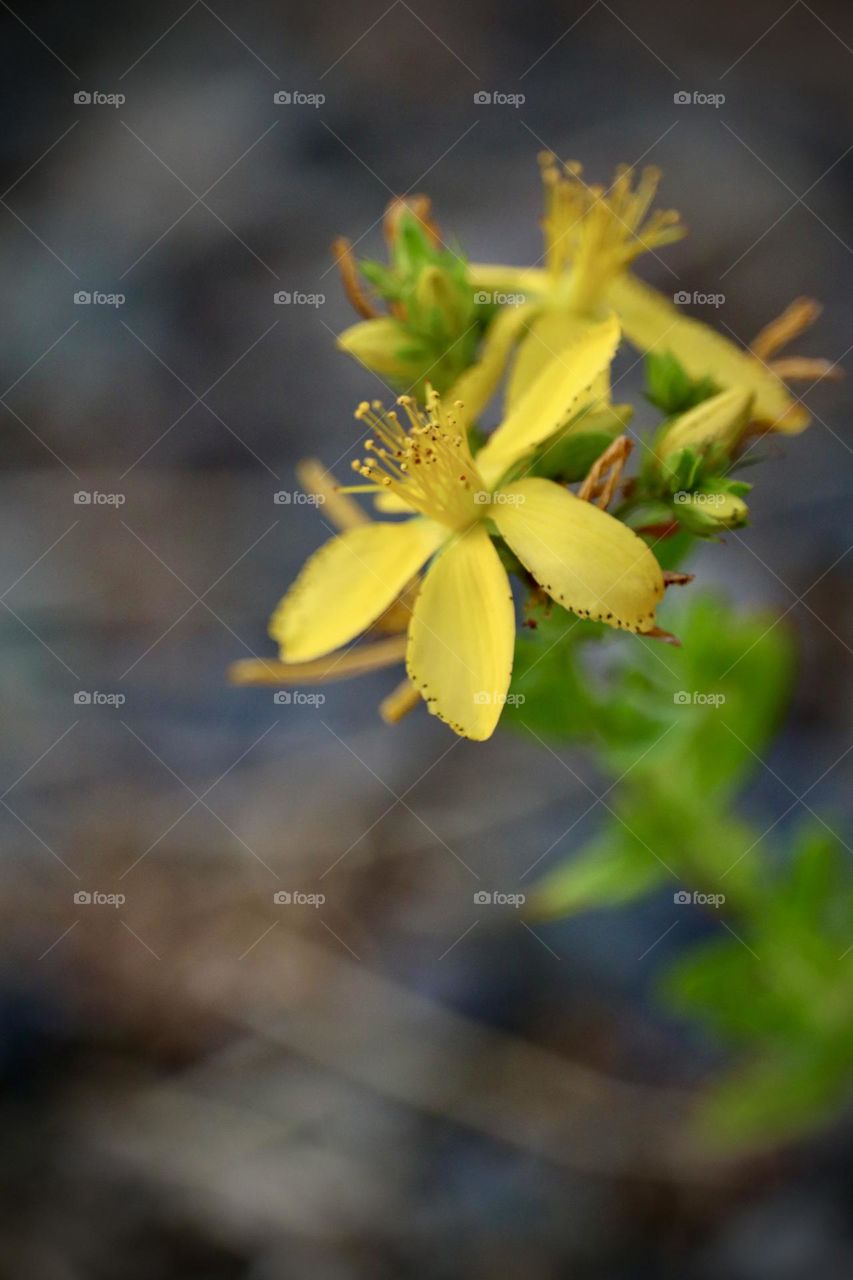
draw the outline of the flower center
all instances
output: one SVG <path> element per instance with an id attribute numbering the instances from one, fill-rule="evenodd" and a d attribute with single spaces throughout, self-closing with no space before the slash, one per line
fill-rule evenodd
<path id="1" fill-rule="evenodd" d="M 417 511 L 456 530 L 465 530 L 485 513 L 490 494 L 475 465 L 464 429 L 458 425 L 454 416 L 445 410 L 437 392 L 430 390 L 426 410 L 421 410 L 410 396 L 400 396 L 397 402 L 408 421 L 405 428 L 395 410 L 385 411 L 380 401 L 359 404 L 355 417 L 366 423 L 377 438 L 365 440 L 366 458 L 353 462 L 353 469 L 374 487 L 392 492 Z"/>
<path id="2" fill-rule="evenodd" d="M 646 167 L 633 187 L 634 171 L 625 165 L 618 168 L 611 186 L 589 185 L 581 178 L 582 166 L 574 161 L 561 167 L 553 153 L 545 152 L 539 156 L 545 193 L 545 213 L 543 221 L 547 268 L 555 281 L 570 269 L 568 301 L 573 310 L 586 312 L 595 308 L 611 279 L 641 254 L 681 238 L 686 232 L 676 211 L 656 210 L 648 216 L 661 176 L 659 169 Z"/>

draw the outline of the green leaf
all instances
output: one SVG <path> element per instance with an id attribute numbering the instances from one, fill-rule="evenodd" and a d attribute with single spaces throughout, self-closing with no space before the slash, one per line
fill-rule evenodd
<path id="1" fill-rule="evenodd" d="M 805 1045 L 781 1056 L 763 1057 L 727 1077 L 711 1091 L 697 1117 L 699 1133 L 708 1145 L 717 1149 L 735 1150 L 756 1145 L 763 1146 L 807 1132 L 828 1121 L 834 1111 L 850 1097 L 851 1060 L 824 1047 Z"/>
<path id="2" fill-rule="evenodd" d="M 538 918 L 549 918 L 568 915 L 582 910 L 621 905 L 651 890 L 668 877 L 665 869 L 639 844 L 618 831 L 614 822 L 607 832 L 591 845 L 562 863 L 537 883 L 528 898 L 526 912 Z"/>

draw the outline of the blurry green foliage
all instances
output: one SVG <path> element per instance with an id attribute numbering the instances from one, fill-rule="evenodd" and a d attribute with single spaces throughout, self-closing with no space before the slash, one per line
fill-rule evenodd
<path id="1" fill-rule="evenodd" d="M 663 997 L 680 1013 L 697 1020 L 731 1053 L 732 1069 L 710 1087 L 698 1121 L 709 1141 L 735 1147 L 793 1136 L 833 1114 L 850 1093 L 853 1080 L 853 879 L 839 840 L 825 826 L 796 835 L 789 856 L 732 808 L 752 772 L 756 770 L 787 708 L 795 670 L 789 631 L 770 615 L 739 615 L 720 599 L 698 595 L 693 587 L 667 610 L 666 624 L 678 636 L 680 647 L 622 636 L 551 605 L 532 608 L 529 627 L 519 635 L 506 722 L 545 741 L 591 747 L 603 773 L 616 781 L 601 786 L 603 824 L 593 837 L 543 877 L 528 896 L 528 911 L 542 919 L 589 910 L 616 908 L 651 893 L 687 890 L 726 898 L 709 909 L 721 935 L 697 945 L 671 964 L 661 983 Z M 747 518 L 743 499 L 752 487 L 730 475 L 738 454 L 723 443 L 686 447 L 666 455 L 655 443 L 642 451 L 639 470 L 616 513 L 646 536 L 664 568 L 680 568 L 697 538 L 713 537 Z M 542 448 L 524 470 L 569 483 L 579 480 L 630 419 L 616 406 L 606 422 L 590 410 Z M 710 379 L 692 380 L 672 354 L 647 358 L 647 397 L 665 414 L 653 442 L 665 440 L 681 416 L 719 391 Z"/>
<path id="2" fill-rule="evenodd" d="M 853 885 L 840 841 L 820 825 L 799 833 L 789 863 L 773 868 L 748 919 L 748 944 L 730 936 L 699 945 L 679 960 L 663 982 L 665 992 L 678 1011 L 702 1018 L 722 1040 L 735 1043 L 744 1055 L 744 1063 L 716 1086 L 701 1121 L 711 1139 L 727 1144 L 792 1135 L 830 1117 L 849 1095 L 853 1070 L 853 946 L 851 940 Z"/>
<path id="3" fill-rule="evenodd" d="M 785 628 L 766 615 L 741 617 L 718 599 L 688 593 L 667 620 L 683 644 L 678 648 L 618 636 L 554 607 L 518 640 L 512 692 L 525 698 L 507 708 L 508 721 L 546 741 L 593 744 L 601 767 L 616 783 L 602 786 L 605 822 L 594 838 L 542 878 L 528 898 L 528 910 L 542 918 L 618 906 L 654 891 L 688 889 L 726 897 L 719 911 L 721 937 L 698 945 L 675 962 L 661 982 L 665 997 L 678 1012 L 700 1020 L 736 1053 L 734 1068 L 711 1089 L 699 1120 L 709 1140 L 735 1146 L 790 1136 L 832 1114 L 849 1092 L 853 1071 L 853 881 L 838 840 L 823 826 L 798 835 L 790 858 L 732 810 L 733 803 L 767 747 L 787 705 L 793 672 L 793 645 Z"/>

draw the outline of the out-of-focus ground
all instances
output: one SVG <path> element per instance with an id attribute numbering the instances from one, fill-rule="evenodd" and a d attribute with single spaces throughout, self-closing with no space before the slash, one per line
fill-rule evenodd
<path id="1" fill-rule="evenodd" d="M 661 164 L 664 202 L 680 208 L 693 234 L 643 269 L 661 288 L 725 294 L 724 306 L 703 311 L 745 342 L 795 295 L 817 293 L 827 311 L 800 348 L 850 365 L 853 18 L 844 4 L 616 5 L 282 5 L 196 2 L 128 10 L 95 4 L 3 8 L 2 311 L 0 782 L 4 866 L 0 894 L 0 1029 L 4 1086 L 0 1274 L 37 1280 L 131 1280 L 135 1277 L 645 1277 L 843 1280 L 853 1265 L 844 1205 L 849 1126 L 775 1158 L 708 1175 L 686 1148 L 685 1092 L 720 1060 L 715 1047 L 665 1016 L 652 997 L 655 973 L 694 930 L 667 939 L 672 898 L 531 933 L 513 914 L 476 908 L 478 887 L 516 891 L 595 830 L 597 806 L 562 839 L 604 785 L 582 760 L 503 733 L 484 746 L 460 742 L 421 713 L 388 731 L 374 713 L 394 674 L 327 687 L 322 706 L 274 703 L 272 691 L 227 688 L 228 663 L 272 648 L 264 633 L 269 609 L 326 530 L 314 508 L 274 503 L 306 450 L 345 471 L 355 402 L 381 386 L 334 350 L 333 335 L 351 320 L 327 248 L 339 232 L 378 254 L 380 212 L 392 192 L 430 191 L 444 232 L 478 260 L 531 261 L 539 255 L 536 151 L 546 145 L 604 179 L 619 160 Z M 849 386 L 811 392 L 816 421 L 806 436 L 772 448 L 752 501 L 753 527 L 698 557 L 699 574 L 746 607 L 771 604 L 797 631 L 802 662 L 795 708 L 744 805 L 781 834 L 803 814 L 802 793 L 843 832 L 849 812 L 851 451 Z M 723 106 L 675 104 L 675 92 L 725 93 Z M 125 295 L 122 306 L 74 304 L 78 290 Z M 276 904 L 275 892 L 323 893 L 323 906 Z M 480 91 L 525 95 L 522 107 L 475 104 Z M 78 892 L 124 894 L 121 908 L 74 902 Z M 276 292 L 325 295 L 322 305 L 275 304 Z M 275 92 L 326 95 L 322 105 L 274 103 Z M 78 491 L 122 496 L 122 504 L 74 504 Z M 126 95 L 121 107 L 73 101 L 94 92 Z M 74 701 L 78 692 L 123 695 L 123 706 Z M 639 367 L 622 384 L 640 392 Z"/>

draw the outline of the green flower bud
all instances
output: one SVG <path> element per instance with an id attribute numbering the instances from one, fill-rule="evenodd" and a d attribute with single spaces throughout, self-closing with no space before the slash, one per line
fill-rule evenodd
<path id="1" fill-rule="evenodd" d="M 446 272 L 436 265 L 429 265 L 419 272 L 415 288 L 415 295 L 418 305 L 426 309 L 448 310 L 453 306 L 455 291 L 454 286 Z"/>
<path id="2" fill-rule="evenodd" d="M 753 399 L 752 393 L 740 387 L 733 387 L 703 401 L 665 426 L 656 443 L 657 456 L 667 462 L 687 448 L 699 453 L 715 447 L 727 456 L 734 450 L 749 422 Z"/>
<path id="3" fill-rule="evenodd" d="M 474 311 L 470 288 L 463 275 L 460 280 L 458 270 L 455 275 L 444 266 L 434 264 L 424 267 L 418 274 L 409 308 L 409 318 L 419 331 L 428 333 L 440 342 L 449 344 L 471 324 Z"/>
<path id="4" fill-rule="evenodd" d="M 738 493 L 728 490 L 707 488 L 692 493 L 681 491 L 673 496 L 674 507 L 680 523 L 698 536 L 710 536 L 722 530 L 739 527 L 747 523 L 749 513 L 746 503 Z"/>
<path id="5" fill-rule="evenodd" d="M 380 317 L 353 324 L 338 336 L 336 345 L 369 369 L 404 390 L 419 381 L 436 358 L 430 345 L 414 334 L 409 327 L 392 317 Z"/>

